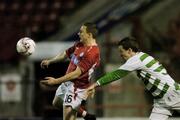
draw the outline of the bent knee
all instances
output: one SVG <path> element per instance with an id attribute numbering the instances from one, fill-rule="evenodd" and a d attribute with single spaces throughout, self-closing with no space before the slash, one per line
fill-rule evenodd
<path id="1" fill-rule="evenodd" d="M 52 104 L 53 106 L 58 108 L 62 106 L 62 102 L 61 98 L 57 97 L 55 97 L 52 102 Z"/>
<path id="2" fill-rule="evenodd" d="M 65 106 L 64 110 L 64 114 L 65 120 L 70 120 L 70 119 L 74 120 L 76 117 L 77 112 L 74 110 L 73 109 L 71 106 Z"/>
<path id="3" fill-rule="evenodd" d="M 53 106 L 56 107 L 57 107 L 57 101 L 53 100 L 52 103 Z"/>

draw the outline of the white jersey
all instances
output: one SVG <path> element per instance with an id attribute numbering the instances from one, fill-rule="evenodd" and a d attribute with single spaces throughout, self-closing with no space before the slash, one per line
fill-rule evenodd
<path id="1" fill-rule="evenodd" d="M 122 78 L 132 71 L 137 71 L 138 76 L 140 77 L 145 85 L 146 89 L 154 96 L 154 106 L 150 119 L 153 120 L 157 120 L 161 119 L 163 120 L 167 119 L 169 115 L 172 115 L 172 110 L 180 110 L 180 85 L 173 80 L 167 72 L 165 68 L 156 60 L 151 56 L 147 54 L 142 52 L 138 52 L 138 53 L 130 58 L 121 66 L 118 69 L 108 73 L 97 80 L 96 83 L 100 86 L 105 85 Z"/>
<path id="2" fill-rule="evenodd" d="M 165 68 L 156 60 L 151 56 L 145 53 L 141 52 L 140 52 L 135 55 L 127 60 L 125 64 L 122 65 L 119 69 L 121 70 L 132 71 L 136 70 L 138 75 L 138 77 L 140 77 L 145 85 L 146 89 L 155 97 L 153 98 L 162 98 L 169 88 L 170 87 L 172 87 L 176 89 L 179 89 L 179 85 L 175 82 L 167 72 Z"/>

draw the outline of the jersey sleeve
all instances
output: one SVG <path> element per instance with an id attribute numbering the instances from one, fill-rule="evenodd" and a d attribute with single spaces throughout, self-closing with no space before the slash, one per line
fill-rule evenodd
<path id="1" fill-rule="evenodd" d="M 84 55 L 82 59 L 81 59 L 77 65 L 81 70 L 82 74 L 83 73 L 87 72 L 90 68 L 92 68 L 96 67 L 99 63 L 99 52 L 91 50 L 90 52 Z"/>
<path id="2" fill-rule="evenodd" d="M 126 70 L 121 70 L 120 69 L 116 70 L 112 72 L 106 74 L 102 77 L 97 80 L 97 84 L 100 85 L 98 86 L 105 85 L 112 82 L 120 79 L 124 77 L 129 73 L 131 72 Z"/>
<path id="3" fill-rule="evenodd" d="M 136 57 L 133 57 L 127 60 L 126 63 L 121 66 L 116 70 L 112 72 L 108 73 L 99 79 L 97 80 L 97 84 L 101 86 L 101 85 L 105 85 L 112 82 L 120 79 L 124 77 L 129 73 L 132 71 L 140 69 L 142 67 L 142 63 L 141 62 L 138 58 L 139 57 L 134 56 Z"/>

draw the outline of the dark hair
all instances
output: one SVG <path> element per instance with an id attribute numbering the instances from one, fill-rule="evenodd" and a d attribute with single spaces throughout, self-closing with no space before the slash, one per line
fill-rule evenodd
<path id="1" fill-rule="evenodd" d="M 139 50 L 139 45 L 136 39 L 132 37 L 126 37 L 124 38 L 118 42 L 118 46 L 120 46 L 120 45 L 124 48 L 122 49 L 128 50 L 130 47 L 134 52 L 138 52 Z"/>
<path id="2" fill-rule="evenodd" d="M 87 27 L 86 30 L 87 32 L 92 34 L 93 35 L 93 39 L 94 38 L 97 36 L 98 32 L 96 24 L 88 22 L 83 24 L 83 25 Z"/>

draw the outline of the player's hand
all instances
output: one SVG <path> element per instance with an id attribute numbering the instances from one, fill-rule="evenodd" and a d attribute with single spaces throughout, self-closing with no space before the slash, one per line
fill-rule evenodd
<path id="1" fill-rule="evenodd" d="M 40 83 L 47 85 L 56 85 L 57 84 L 57 80 L 55 78 L 51 77 L 45 77 L 45 80 L 41 80 Z"/>
<path id="2" fill-rule="evenodd" d="M 85 96 L 84 96 L 86 100 L 88 97 L 93 98 L 95 94 L 95 89 L 97 85 L 96 84 L 95 82 L 94 84 L 93 84 L 86 89 Z"/>
<path id="3" fill-rule="evenodd" d="M 41 65 L 41 68 L 45 69 L 43 68 L 48 68 L 49 64 L 50 66 L 50 61 L 48 60 L 43 60 L 40 65 Z"/>
<path id="4" fill-rule="evenodd" d="M 49 86 L 48 86 L 44 84 L 40 81 L 40 85 L 39 83 L 41 89 L 44 90 L 48 90 Z"/>

